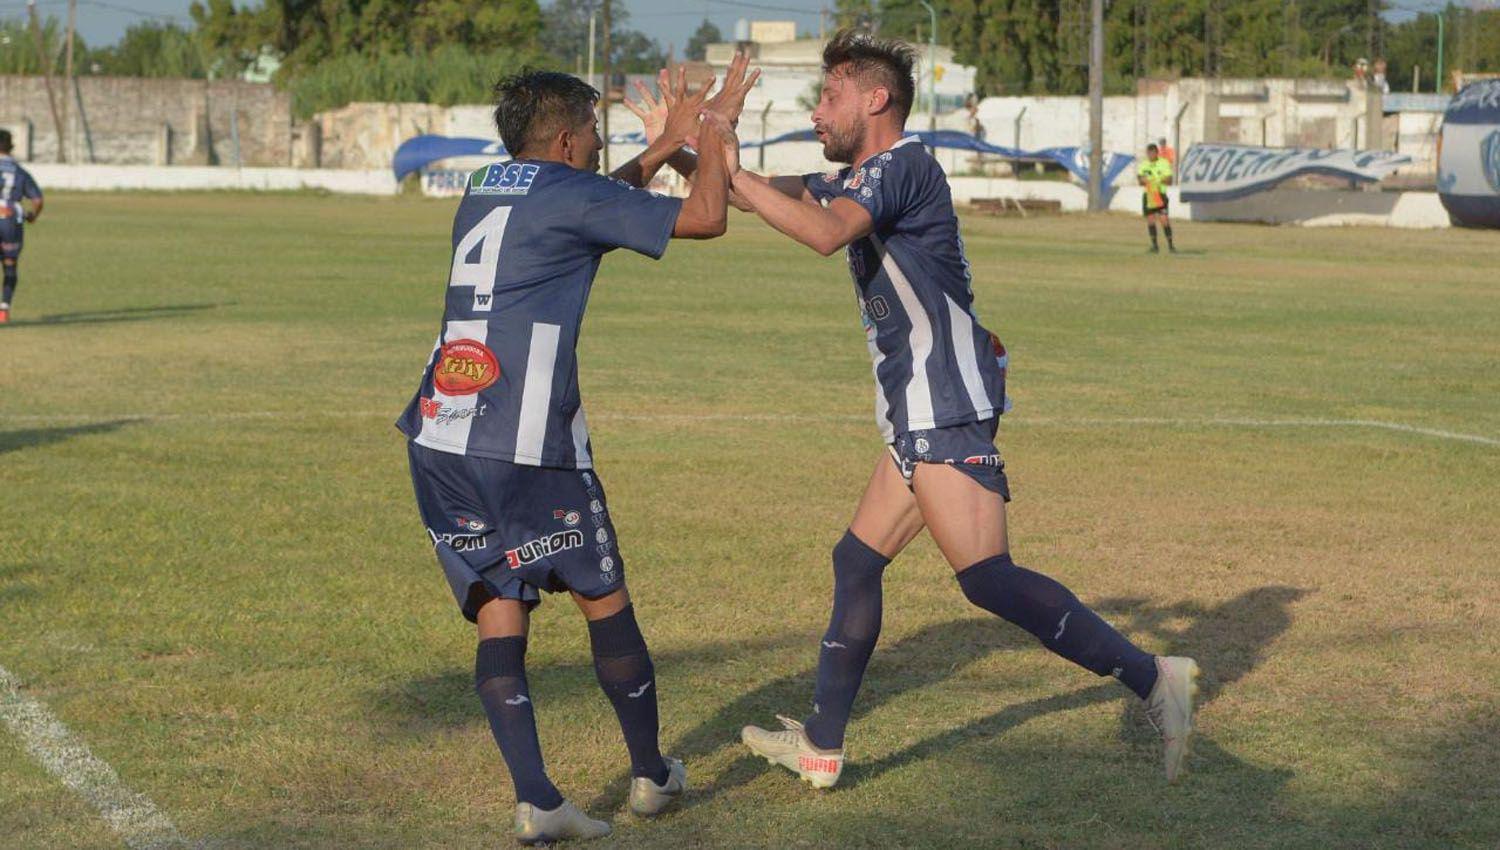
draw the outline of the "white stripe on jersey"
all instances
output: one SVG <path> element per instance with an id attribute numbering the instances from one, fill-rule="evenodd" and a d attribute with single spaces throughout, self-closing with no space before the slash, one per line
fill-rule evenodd
<path id="1" fill-rule="evenodd" d="M 572 419 L 571 430 L 575 453 L 575 461 L 578 468 L 582 469 L 591 467 L 592 461 L 588 448 L 588 430 L 584 410 L 581 403 Z"/>
<path id="2" fill-rule="evenodd" d="M 994 412 L 983 385 L 973 337 L 974 317 L 955 302 L 951 297 L 944 293 L 949 315 L 953 346 L 957 363 L 966 391 L 978 417 L 984 419 Z"/>
<path id="3" fill-rule="evenodd" d="M 539 465 L 542 457 L 552 398 L 552 386 L 561 325 L 533 322 L 532 332 L 521 402 L 515 447 L 515 463 L 523 465 Z"/>
<path id="4" fill-rule="evenodd" d="M 874 379 L 876 406 L 876 419 L 883 438 L 886 442 L 891 442 L 894 438 L 894 426 L 889 414 L 889 404 L 879 377 L 879 369 L 886 358 L 885 354 L 879 350 L 877 343 L 877 333 L 872 329 L 867 335 L 867 341 L 872 360 L 872 372 Z"/>
<path id="5" fill-rule="evenodd" d="M 931 428 L 935 425 L 927 362 L 933 350 L 933 335 L 930 321 L 910 282 L 881 240 L 872 233 L 869 237 L 881 256 L 881 264 L 891 281 L 911 325 L 907 343 L 912 357 L 912 376 L 906 387 L 906 425 L 908 430 Z"/>
<path id="6" fill-rule="evenodd" d="M 466 452 L 471 428 L 475 418 L 473 415 L 447 415 L 441 418 L 422 415 L 422 430 L 414 442 L 439 451 Z M 488 322 L 484 320 L 466 320 L 446 322 L 441 343 L 447 343 L 463 339 L 470 339 L 483 344 L 487 341 Z M 432 391 L 432 401 L 448 411 L 472 411 L 480 397 L 477 393 L 454 396 L 445 395 L 434 384 Z"/>

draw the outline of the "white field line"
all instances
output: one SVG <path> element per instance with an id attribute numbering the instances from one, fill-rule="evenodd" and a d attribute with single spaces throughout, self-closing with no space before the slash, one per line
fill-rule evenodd
<path id="1" fill-rule="evenodd" d="M 135 850 L 184 847 L 188 844 L 170 820 L 146 797 L 132 791 L 122 784 L 116 772 L 106 763 L 94 756 L 83 742 L 71 733 L 42 703 L 21 693 L 19 681 L 4 667 L 0 667 L 0 720 L 44 769 L 94 807 L 113 831 Z"/>
<path id="2" fill-rule="evenodd" d="M 1344 429 L 1372 429 L 1419 435 L 1439 439 L 1500 447 L 1500 438 L 1370 419 L 1332 418 L 1158 417 L 1018 417 L 1013 414 L 1005 417 L 1002 428 L 1024 427 L 1089 428 L 1152 427 L 1202 428 L 1225 427 L 1256 429 L 1307 428 Z M 112 423 L 197 421 L 290 420 L 317 418 L 387 418 L 394 421 L 399 411 L 321 411 L 258 411 L 179 413 L 55 414 L 0 414 L 0 426 L 25 426 L 51 424 L 83 425 Z M 590 415 L 597 420 L 656 422 L 759 422 L 788 424 L 866 422 L 870 416 L 831 414 L 681 413 L 602 413 Z"/>

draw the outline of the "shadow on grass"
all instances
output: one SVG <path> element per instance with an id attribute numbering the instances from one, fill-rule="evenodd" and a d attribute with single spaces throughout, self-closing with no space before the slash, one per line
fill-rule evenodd
<path id="1" fill-rule="evenodd" d="M 111 432 L 136 420 L 128 417 L 104 422 L 67 426 L 0 431 L 0 455 L 22 449 L 44 446 L 82 436 Z"/>
<path id="2" fill-rule="evenodd" d="M 1205 607 L 1190 603 L 1156 607 L 1134 599 L 1105 600 L 1098 610 L 1133 634 L 1150 633 L 1164 640 L 1169 654 L 1193 654 L 1205 671 L 1198 705 L 1210 703 L 1226 685 L 1240 679 L 1264 658 L 1269 645 L 1291 624 L 1289 606 L 1306 592 L 1286 586 L 1253 589 L 1219 606 Z M 877 651 L 853 712 L 851 723 L 898 696 L 945 681 L 961 668 L 999 650 L 1039 650 L 1034 640 L 1021 630 L 993 618 L 956 620 L 934 625 Z M 1122 699 L 1129 693 L 1111 682 L 1050 697 L 1016 704 L 873 761 L 849 763 L 838 788 L 845 791 L 894 769 L 931 757 L 976 738 L 993 738 L 1039 716 Z M 712 718 L 666 748 L 686 759 L 704 756 L 728 745 L 738 746 L 738 729 L 746 722 L 766 722 L 776 711 L 809 704 L 816 670 L 811 669 L 772 681 L 728 704 Z M 712 795 L 742 785 L 771 768 L 746 752 L 702 792 Z M 1137 741 L 1154 735 L 1136 709 L 1125 713 L 1126 736 Z M 607 807 L 626 793 L 629 777 L 618 777 L 593 804 Z M 1185 618 L 1190 622 L 1176 631 L 1172 624 Z"/>
<path id="3" fill-rule="evenodd" d="M 433 728 L 456 728 L 484 722 L 475 694 L 472 665 L 398 684 L 376 695 L 374 703 L 396 728 L 423 734 Z M 710 642 L 691 647 L 651 650 L 654 665 L 660 670 L 672 670 L 671 675 L 685 680 L 721 664 L 741 659 L 752 653 L 788 649 L 806 644 L 812 638 L 799 634 L 784 634 L 742 640 Z M 576 663 L 544 664 L 527 663 L 530 690 L 543 706 L 564 706 L 577 701 L 596 700 L 600 706 L 608 703 L 598 686 L 591 658 L 585 654 Z"/>
<path id="4" fill-rule="evenodd" d="M 231 305 L 232 303 L 200 303 L 71 312 L 48 314 L 29 319 L 13 319 L 8 326 L 18 327 L 77 324 L 97 324 L 136 321 L 165 318 L 172 318 Z"/>

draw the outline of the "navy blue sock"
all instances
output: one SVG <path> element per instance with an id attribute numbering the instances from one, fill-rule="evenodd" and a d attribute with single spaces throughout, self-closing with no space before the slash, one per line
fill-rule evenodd
<path id="1" fill-rule="evenodd" d="M 11 302 L 18 284 L 18 272 L 16 266 L 10 265 L 5 265 L 3 271 L 3 292 L 0 292 L 0 302 L 9 305 Z"/>
<path id="2" fill-rule="evenodd" d="M 632 605 L 627 605 L 623 610 L 605 618 L 588 622 L 597 680 L 611 702 L 618 718 L 630 757 L 633 776 L 649 778 L 660 786 L 667 781 L 669 771 L 659 749 L 659 718 L 653 666 L 646 644 L 637 624 Z"/>
<path id="3" fill-rule="evenodd" d="M 976 605 L 1028 631 L 1051 651 L 1101 676 L 1113 675 L 1143 699 L 1149 695 L 1158 675 L 1154 656 L 1137 648 L 1089 608 L 1081 603 L 1071 591 L 1054 580 L 1016 565 L 1007 553 L 980 562 L 958 573 L 958 580 L 966 597 Z"/>
<path id="4" fill-rule="evenodd" d="M 805 721 L 805 731 L 814 746 L 824 749 L 842 749 L 845 731 L 856 695 L 879 635 L 882 615 L 882 573 L 889 559 L 862 542 L 851 532 L 847 532 L 832 551 L 835 580 L 833 608 L 829 625 L 821 644 L 813 713 Z"/>
<path id="5" fill-rule="evenodd" d="M 556 809 L 564 798 L 546 775 L 537 733 L 533 708 L 529 695 L 524 664 L 526 637 L 488 638 L 480 641 L 476 655 L 475 674 L 476 689 L 487 714 L 492 732 L 512 777 L 518 802 L 526 802 L 544 810 Z"/>
<path id="6" fill-rule="evenodd" d="M 1148 225 L 1148 230 L 1153 248 L 1158 248 L 1157 227 L 1153 222 Z"/>

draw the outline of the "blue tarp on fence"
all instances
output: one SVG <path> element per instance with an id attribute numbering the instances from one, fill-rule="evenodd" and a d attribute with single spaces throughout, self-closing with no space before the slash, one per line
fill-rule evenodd
<path id="1" fill-rule="evenodd" d="M 928 147 L 966 150 L 993 155 L 1005 159 L 1034 162 L 1047 161 L 1058 163 L 1083 183 L 1088 180 L 1088 154 L 1084 147 L 1056 147 L 1033 151 L 1024 151 L 990 144 L 970 134 L 949 130 L 910 132 Z M 393 163 L 396 179 L 400 180 L 434 161 L 461 156 L 505 156 L 505 150 L 499 141 L 473 138 L 452 138 L 434 135 L 424 135 L 409 139 L 398 148 Z M 763 140 L 742 142 L 742 147 L 755 148 L 790 142 L 813 142 L 817 140 L 811 129 L 794 131 Z M 1109 186 L 1134 159 L 1129 154 L 1105 153 L 1102 185 Z M 645 144 L 644 133 L 611 134 L 611 144 Z"/>

